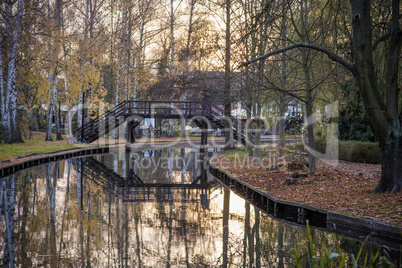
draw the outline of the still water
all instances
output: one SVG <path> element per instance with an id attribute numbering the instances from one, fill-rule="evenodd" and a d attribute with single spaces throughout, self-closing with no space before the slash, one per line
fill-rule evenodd
<path id="1" fill-rule="evenodd" d="M 36 267 L 190 267 L 295 267 L 294 248 L 298 249 L 302 262 L 306 263 L 305 253 L 308 249 L 308 241 L 305 228 L 276 221 L 222 186 L 205 171 L 207 153 L 201 153 L 196 149 L 179 148 L 155 151 L 127 152 L 64 160 L 25 170 L 0 180 L 0 251 L 3 266 Z M 336 244 L 333 235 L 313 228 L 314 248 L 321 249 L 324 245 L 326 253 L 336 251 Z M 342 252 L 357 254 L 361 241 L 340 237 Z M 377 246 L 368 246 L 368 252 L 376 252 Z"/>

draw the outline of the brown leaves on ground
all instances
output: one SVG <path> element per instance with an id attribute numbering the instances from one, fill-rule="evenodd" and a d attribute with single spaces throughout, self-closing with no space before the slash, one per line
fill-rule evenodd
<path id="1" fill-rule="evenodd" d="M 305 204 L 314 207 L 329 210 L 383 222 L 389 224 L 402 226 L 402 192 L 394 194 L 374 194 L 373 190 L 377 184 L 380 178 L 380 165 L 362 164 L 343 162 L 335 162 L 329 163 L 318 161 L 315 174 L 310 174 L 305 178 L 297 178 L 291 185 L 284 185 L 285 181 L 295 172 L 282 168 L 271 171 L 267 171 L 267 166 L 263 163 L 253 163 L 252 157 L 224 157 L 218 154 L 211 160 L 215 165 L 219 166 L 230 174 L 251 185 L 258 189 L 262 190 L 279 199 Z M 307 169 L 298 172 L 303 173 L 307 173 Z"/>

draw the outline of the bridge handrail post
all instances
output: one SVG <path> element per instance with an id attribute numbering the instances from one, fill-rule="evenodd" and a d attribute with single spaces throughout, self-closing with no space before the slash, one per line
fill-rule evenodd
<path id="1" fill-rule="evenodd" d="M 151 102 L 148 102 L 149 110 L 149 114 L 151 114 Z"/>

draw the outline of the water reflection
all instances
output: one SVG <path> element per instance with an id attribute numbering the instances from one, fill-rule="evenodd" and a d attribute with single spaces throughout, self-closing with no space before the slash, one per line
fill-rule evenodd
<path id="1" fill-rule="evenodd" d="M 17 173 L 0 181 L 0 244 L 3 266 L 38 267 L 72 267 L 83 266 L 106 267 L 226 267 L 232 266 L 265 267 L 294 267 L 293 250 L 297 244 L 298 248 L 307 250 L 305 229 L 275 221 L 207 176 L 205 169 L 205 155 L 193 149 L 178 148 L 158 151 L 129 152 L 120 154 L 100 155 L 95 157 L 73 159 L 52 163 Z M 328 233 L 316 230 L 312 233 L 316 249 L 326 244 L 326 251 L 335 250 L 334 238 Z M 342 244 L 353 244 L 352 251 L 359 248 L 360 242 L 343 238 Z"/>

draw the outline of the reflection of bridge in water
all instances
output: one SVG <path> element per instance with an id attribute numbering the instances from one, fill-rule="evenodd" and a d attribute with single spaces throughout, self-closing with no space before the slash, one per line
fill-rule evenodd
<path id="1" fill-rule="evenodd" d="M 81 158 L 79 161 L 79 169 L 82 176 L 88 178 L 104 188 L 106 190 L 122 197 L 124 202 L 169 202 L 178 201 L 186 203 L 195 203 L 200 202 L 203 208 L 208 208 L 209 200 L 209 189 L 211 185 L 207 178 L 206 168 L 201 160 L 200 174 L 189 183 L 175 183 L 171 182 L 163 183 L 150 183 L 144 182 L 131 168 L 125 178 L 99 161 L 92 157 L 88 158 Z"/>

